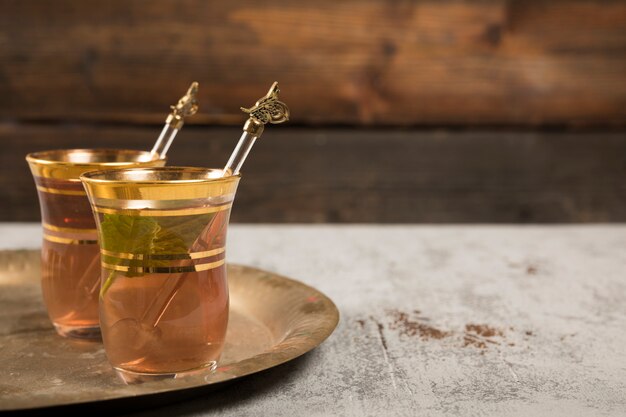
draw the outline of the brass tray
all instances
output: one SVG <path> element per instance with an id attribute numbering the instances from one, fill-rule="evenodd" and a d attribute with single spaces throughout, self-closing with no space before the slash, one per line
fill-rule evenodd
<path id="1" fill-rule="evenodd" d="M 46 411 L 41 408 L 61 406 L 72 408 L 121 404 L 161 395 L 180 399 L 185 393 L 214 388 L 223 383 L 270 368 L 293 359 L 316 347 L 332 333 L 338 322 L 338 310 L 330 299 L 315 289 L 296 281 L 254 268 L 235 265 L 228 265 L 231 312 L 225 348 L 216 372 L 202 376 L 197 375 L 175 380 L 164 380 L 135 385 L 123 385 L 107 362 L 101 342 L 65 339 L 56 334 L 48 319 L 41 301 L 39 277 L 39 251 L 18 251 L 0 251 L 0 412 L 17 411 Z"/>

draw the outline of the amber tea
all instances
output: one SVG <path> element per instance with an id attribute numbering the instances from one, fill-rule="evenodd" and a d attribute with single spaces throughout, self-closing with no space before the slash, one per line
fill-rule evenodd
<path id="1" fill-rule="evenodd" d="M 44 229 L 42 247 L 42 292 L 49 316 L 60 334 L 65 334 L 79 332 L 83 337 L 98 332 L 98 316 L 99 250 L 94 219 L 81 183 L 37 177 L 35 179 L 41 204 Z"/>

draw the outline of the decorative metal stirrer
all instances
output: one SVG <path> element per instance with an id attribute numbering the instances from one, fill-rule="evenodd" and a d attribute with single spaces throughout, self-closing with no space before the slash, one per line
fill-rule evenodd
<path id="1" fill-rule="evenodd" d="M 161 158 L 165 157 L 167 152 L 175 137 L 184 124 L 184 119 L 195 114 L 198 109 L 197 99 L 196 98 L 199 86 L 197 82 L 193 82 L 184 96 L 179 99 L 178 103 L 174 106 L 170 106 L 172 112 L 167 116 L 165 125 L 160 135 L 151 151 L 151 154 L 157 154 Z"/>
<path id="2" fill-rule="evenodd" d="M 274 82 L 266 95 L 257 101 L 254 106 L 248 109 L 242 107 L 241 110 L 251 116 L 245 123 L 243 128 L 244 132 L 224 169 L 223 175 L 225 175 L 230 171 L 232 175 L 239 173 L 240 169 L 256 140 L 262 135 L 265 124 L 269 123 L 276 124 L 282 123 L 289 120 L 289 110 L 285 103 L 278 100 L 278 95 L 280 91 L 278 87 L 278 82 Z"/>

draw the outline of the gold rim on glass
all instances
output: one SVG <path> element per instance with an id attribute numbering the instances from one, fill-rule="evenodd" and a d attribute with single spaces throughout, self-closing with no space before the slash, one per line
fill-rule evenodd
<path id="1" fill-rule="evenodd" d="M 170 211 L 180 208 L 179 204 L 183 200 L 189 201 L 197 200 L 198 205 L 202 205 L 202 201 L 209 198 L 224 197 L 223 204 L 218 204 L 209 208 L 214 211 L 218 211 L 230 208 L 240 178 L 240 174 L 232 175 L 223 175 L 222 169 L 214 169 L 191 167 L 160 167 L 152 168 L 103 170 L 84 173 L 80 177 L 97 211 L 112 209 L 141 210 L 148 203 L 152 207 L 151 213 L 156 216 L 158 210 L 163 211 L 165 216 Z M 188 209 L 193 210 L 188 204 Z"/>
<path id="2" fill-rule="evenodd" d="M 156 155 L 146 151 L 122 149 L 67 149 L 65 150 L 50 150 L 31 153 L 27 155 L 26 159 L 30 166 L 32 174 L 37 177 L 78 181 L 79 176 L 86 172 L 97 170 L 162 166 L 166 163 L 166 159 L 161 159 Z"/>

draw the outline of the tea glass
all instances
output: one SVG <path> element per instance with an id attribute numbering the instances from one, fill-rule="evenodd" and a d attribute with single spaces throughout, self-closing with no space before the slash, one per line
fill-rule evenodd
<path id="1" fill-rule="evenodd" d="M 50 319 L 59 334 L 66 337 L 95 338 L 100 337 L 98 314 L 98 297 L 100 266 L 100 259 L 96 227 L 90 205 L 79 177 L 83 172 L 127 167 L 148 167 L 165 165 L 165 160 L 144 151 L 107 149 L 72 149 L 44 151 L 28 154 L 26 158 L 37 188 L 44 231 L 41 256 L 41 273 L 43 298 Z"/>
<path id="2" fill-rule="evenodd" d="M 223 175 L 223 170 L 179 167 L 165 167 L 149 169 L 128 169 L 85 173 L 81 177 L 88 194 L 96 220 L 102 259 L 102 273 L 100 295 L 100 321 L 106 355 L 119 376 L 128 383 L 167 378 L 174 378 L 215 369 L 223 348 L 229 312 L 229 301 L 225 253 L 226 236 L 230 213 L 240 175 Z"/>

